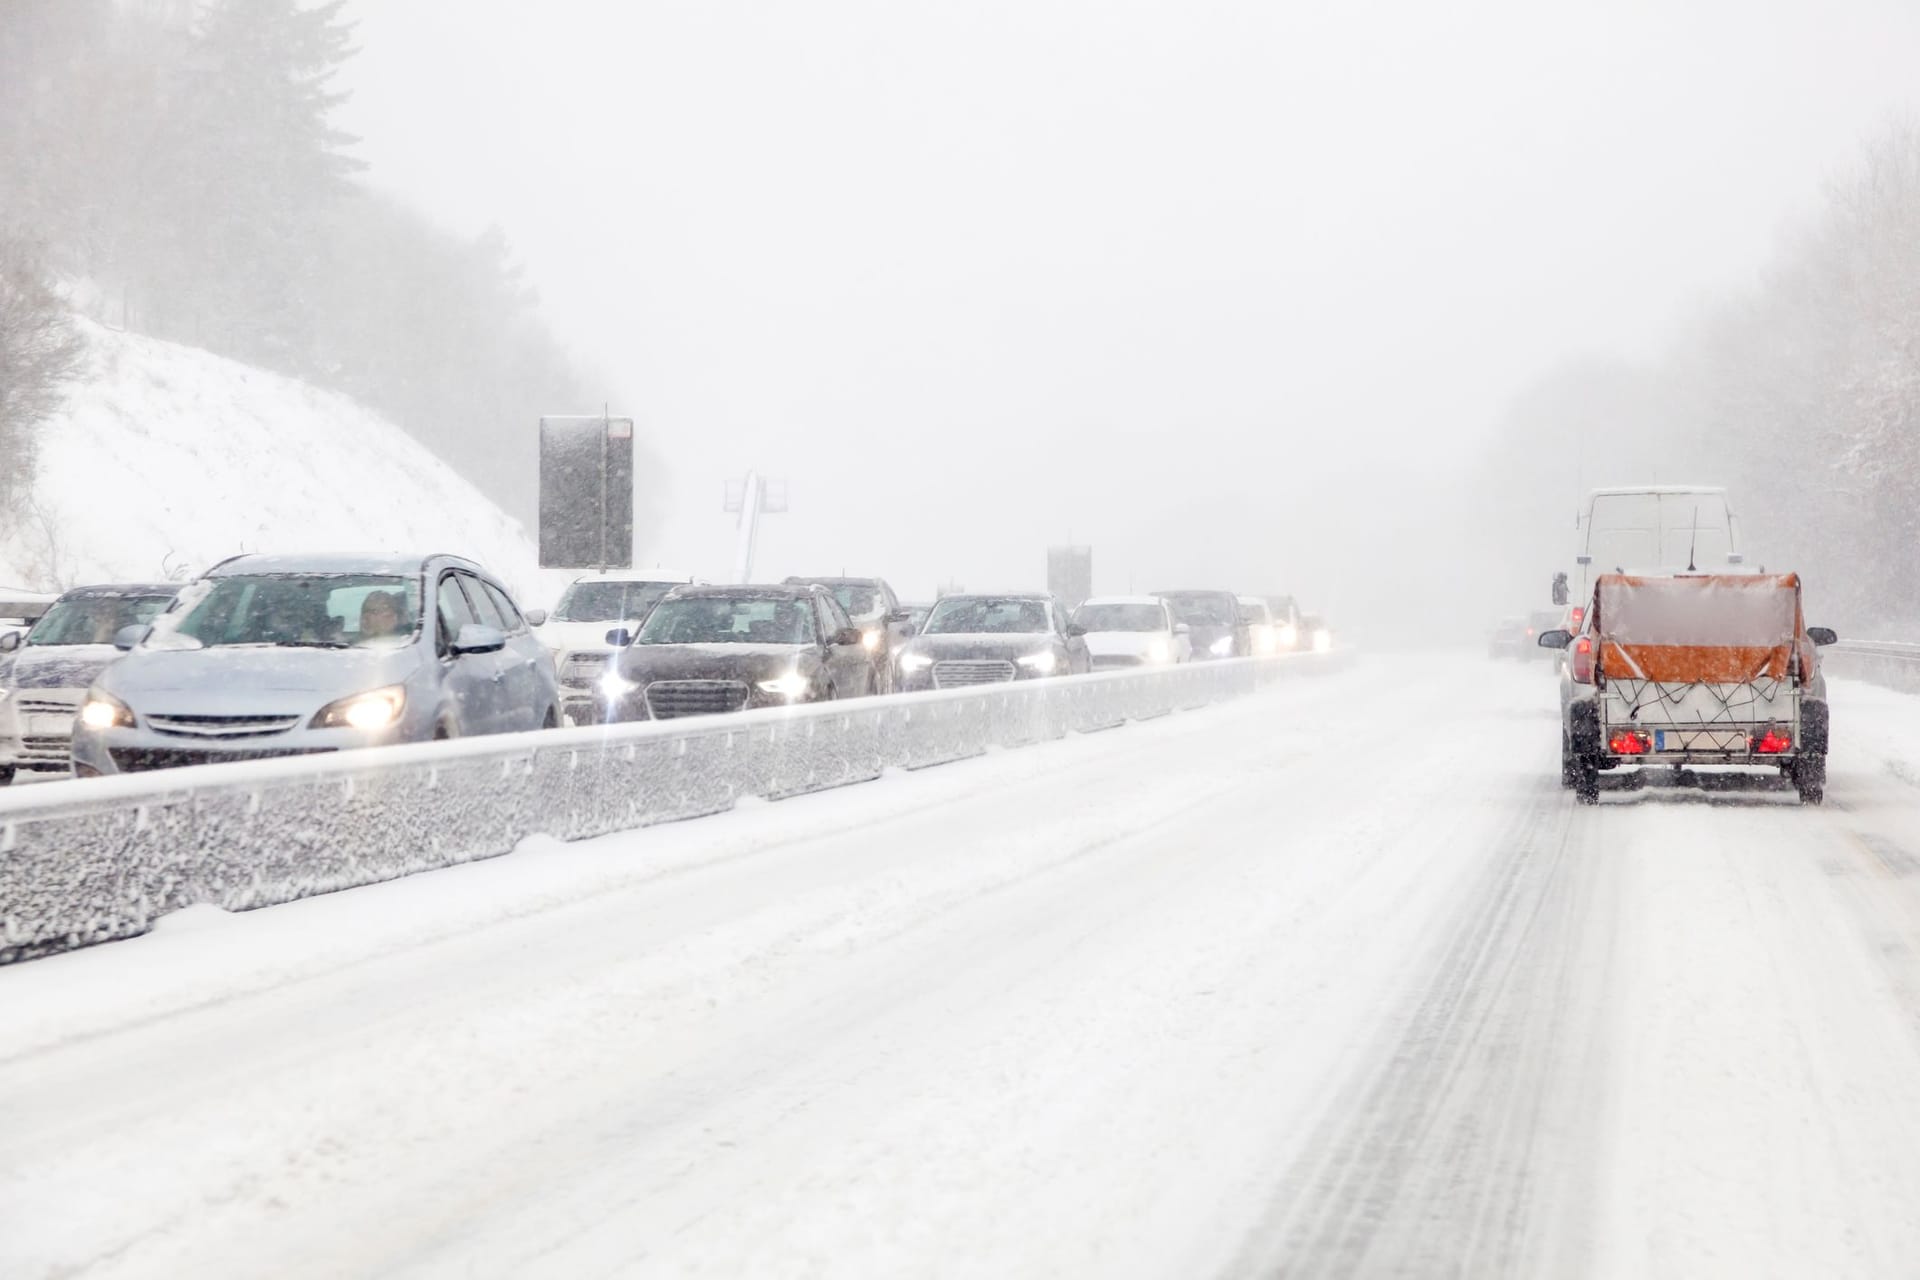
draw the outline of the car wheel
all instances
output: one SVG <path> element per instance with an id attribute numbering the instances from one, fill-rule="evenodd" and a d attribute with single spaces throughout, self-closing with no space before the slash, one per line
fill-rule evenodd
<path id="1" fill-rule="evenodd" d="M 15 775 L 15 767 L 11 765 L 0 766 L 0 786 L 6 786 L 11 784 Z"/>
<path id="2" fill-rule="evenodd" d="M 433 736 L 433 741 L 442 741 L 449 740 L 455 736 L 450 725 L 443 721 L 436 725 Z"/>
<path id="3" fill-rule="evenodd" d="M 1801 803 L 1805 805 L 1819 805 L 1823 802 L 1826 777 L 1826 757 L 1822 754 L 1809 754 L 1794 761 L 1790 776 Z"/>
<path id="4" fill-rule="evenodd" d="M 557 710 L 553 708 L 549 708 L 546 713 L 541 728 L 545 730 L 551 730 L 557 728 L 559 723 Z"/>

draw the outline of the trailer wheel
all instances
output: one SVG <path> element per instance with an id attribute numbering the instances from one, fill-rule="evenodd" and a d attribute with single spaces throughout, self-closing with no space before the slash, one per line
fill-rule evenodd
<path id="1" fill-rule="evenodd" d="M 1790 775 L 1801 802 L 1805 805 L 1819 805 L 1823 802 L 1826 777 L 1826 758 L 1824 754 L 1811 754 L 1800 757 L 1795 761 Z"/>

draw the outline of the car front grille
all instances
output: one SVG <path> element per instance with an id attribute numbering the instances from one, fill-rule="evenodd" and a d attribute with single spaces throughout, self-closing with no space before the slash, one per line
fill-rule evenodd
<path id="1" fill-rule="evenodd" d="M 298 715 L 216 715 L 149 715 L 145 717 L 147 726 L 160 733 L 168 735 L 227 740 L 262 737 L 284 732 L 296 726 L 302 718 Z"/>
<path id="2" fill-rule="evenodd" d="M 43 696 L 38 698 L 20 698 L 15 702 L 16 709 L 23 714 L 62 715 L 72 715 L 76 713 L 81 701 L 81 696 L 77 693 L 69 700 L 50 699 Z"/>
<path id="3" fill-rule="evenodd" d="M 601 653 L 575 652 L 568 654 L 561 666 L 561 683 L 576 688 L 591 688 L 600 680 L 606 671 L 611 654 Z"/>
<path id="4" fill-rule="evenodd" d="M 1014 663 L 1002 660 L 947 660 L 935 662 L 932 669 L 935 686 L 939 688 L 962 687 L 1013 681 L 1016 673 Z"/>
<path id="5" fill-rule="evenodd" d="M 1095 670 L 1137 667 L 1143 665 L 1143 659 L 1137 656 L 1121 654 L 1102 654 L 1093 656 L 1092 665 Z"/>
<path id="6" fill-rule="evenodd" d="M 71 750 L 71 737 L 28 736 L 21 739 L 23 759 L 37 762 L 50 762 L 64 764 L 68 762 Z"/>
<path id="7" fill-rule="evenodd" d="M 745 706 L 748 696 L 748 687 L 744 682 L 695 680 L 691 681 L 660 681 L 649 684 L 645 690 L 650 717 L 657 719 L 739 711 Z"/>
<path id="8" fill-rule="evenodd" d="M 110 748 L 110 754 L 118 771 L 128 773 L 206 764 L 290 757 L 331 753 L 333 748 L 295 748 L 291 747 L 233 751 L 222 751 L 164 748 L 117 748 Z"/>

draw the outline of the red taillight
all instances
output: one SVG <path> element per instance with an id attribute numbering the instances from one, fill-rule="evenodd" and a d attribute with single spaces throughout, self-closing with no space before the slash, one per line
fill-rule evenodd
<path id="1" fill-rule="evenodd" d="M 1776 730 L 1773 726 L 1769 726 L 1761 737 L 1751 740 L 1753 752 L 1757 754 L 1781 754 L 1792 750 L 1793 744 L 1790 735 Z"/>
<path id="2" fill-rule="evenodd" d="M 1572 679 L 1580 683 L 1592 683 L 1594 670 L 1592 637 L 1582 636 L 1575 642 L 1571 668 Z"/>
<path id="3" fill-rule="evenodd" d="M 1584 615 L 1584 607 L 1574 607 L 1571 611 L 1571 615 L 1570 630 L 1578 630 L 1583 623 Z"/>
<path id="4" fill-rule="evenodd" d="M 1624 731 L 1613 734 L 1609 741 L 1609 751 L 1617 755 L 1638 755 L 1648 753 L 1651 747 L 1650 734 L 1634 731 Z"/>

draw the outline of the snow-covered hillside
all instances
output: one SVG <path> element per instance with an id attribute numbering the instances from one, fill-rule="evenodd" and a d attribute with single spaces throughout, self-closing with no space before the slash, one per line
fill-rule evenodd
<path id="1" fill-rule="evenodd" d="M 0 548 L 0 582 L 62 587 L 89 581 L 159 580 L 189 574 L 239 551 L 419 549 L 464 554 L 489 567 L 530 604 L 550 604 L 551 584 L 537 571 L 537 550 L 523 527 L 398 426 L 345 397 L 195 349 L 88 325 L 92 367 L 74 386 L 63 412 L 44 425 L 34 511 Z"/>

